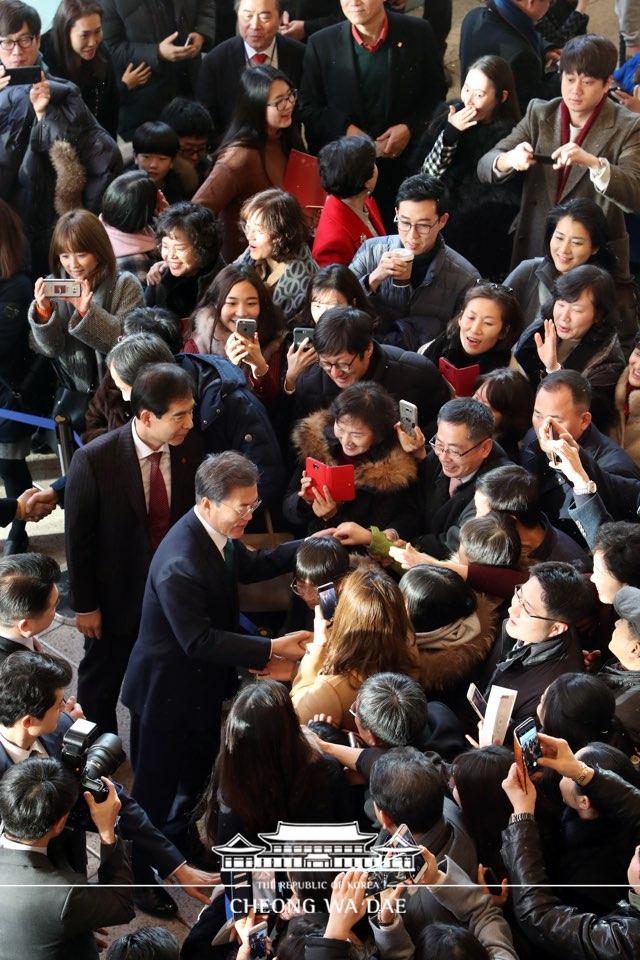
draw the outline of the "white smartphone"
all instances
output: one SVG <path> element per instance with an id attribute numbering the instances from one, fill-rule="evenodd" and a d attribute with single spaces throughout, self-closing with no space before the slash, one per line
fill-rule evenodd
<path id="1" fill-rule="evenodd" d="M 81 285 L 79 281 L 61 278 L 59 279 L 43 279 L 42 292 L 44 296 L 51 299 L 58 298 L 75 298 L 80 296 L 81 292 Z"/>
<path id="2" fill-rule="evenodd" d="M 487 708 L 487 703 L 475 684 L 471 683 L 469 686 L 466 697 L 468 701 L 480 719 L 484 720 Z"/>
<path id="3" fill-rule="evenodd" d="M 413 438 L 415 435 L 415 430 L 418 420 L 418 410 L 416 405 L 405 400 L 400 400 L 399 405 L 400 421 L 402 430 L 409 436 Z"/>

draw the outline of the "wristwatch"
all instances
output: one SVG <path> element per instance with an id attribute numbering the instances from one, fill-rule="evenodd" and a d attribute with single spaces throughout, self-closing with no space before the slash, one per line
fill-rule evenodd
<path id="1" fill-rule="evenodd" d="M 512 813 L 508 820 L 509 824 L 515 823 L 523 821 L 530 821 L 535 822 L 535 818 L 533 814 L 529 812 L 522 812 L 520 813 Z"/>
<path id="2" fill-rule="evenodd" d="M 596 482 L 592 480 L 588 480 L 583 486 L 574 486 L 573 491 L 574 495 L 581 495 L 594 494 L 597 490 L 597 486 Z"/>

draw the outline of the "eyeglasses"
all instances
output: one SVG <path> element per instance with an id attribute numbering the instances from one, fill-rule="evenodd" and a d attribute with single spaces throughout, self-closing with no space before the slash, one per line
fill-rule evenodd
<path id="1" fill-rule="evenodd" d="M 0 39 L 0 48 L 4 51 L 11 52 L 16 45 L 23 49 L 27 49 L 31 47 L 36 38 L 34 35 L 21 35 L 17 39 L 3 38 Z"/>
<path id="2" fill-rule="evenodd" d="M 358 699 L 356 699 L 352 705 L 348 710 L 348 713 L 356 719 L 358 719 Z"/>
<path id="3" fill-rule="evenodd" d="M 317 596 L 317 587 L 304 581 L 301 582 L 295 577 L 290 584 L 290 588 L 294 594 L 300 597 L 304 597 L 305 593 L 308 593 L 314 596 Z"/>
<path id="4" fill-rule="evenodd" d="M 240 518 L 244 518 L 256 512 L 262 504 L 262 500 L 259 499 L 252 504 L 244 507 L 237 507 L 231 504 L 221 502 L 226 506 L 233 510 Z"/>
<path id="5" fill-rule="evenodd" d="M 273 107 L 280 113 L 284 113 L 290 105 L 294 104 L 297 100 L 298 92 L 296 89 L 291 89 L 288 94 L 282 96 L 273 101 L 267 103 L 266 105 Z"/>
<path id="6" fill-rule="evenodd" d="M 422 239 L 428 237 L 432 230 L 441 222 L 438 218 L 434 223 L 420 222 L 415 223 L 404 218 L 399 217 L 396 213 L 394 221 L 398 228 L 398 233 L 409 233 L 413 228 Z"/>
<path id="7" fill-rule="evenodd" d="M 437 435 L 434 435 L 429 441 L 429 445 L 438 457 L 446 455 L 456 462 L 461 460 L 478 447 L 488 438 L 484 438 L 473 446 L 464 451 L 459 451 L 445 445 L 438 440 Z"/>
<path id="8" fill-rule="evenodd" d="M 263 225 L 256 224 L 246 220 L 239 220 L 239 227 L 242 233 L 248 238 L 251 234 L 255 237 L 259 236 L 269 240 L 270 235 Z"/>
<path id="9" fill-rule="evenodd" d="M 326 360 L 319 359 L 319 365 L 325 372 L 330 373 L 334 368 L 341 373 L 349 373 L 353 364 L 354 364 L 357 358 L 357 355 L 350 361 L 333 362 Z"/>
<path id="10" fill-rule="evenodd" d="M 522 586 L 519 585 L 514 589 L 513 598 L 526 615 L 531 618 L 553 623 L 558 622 L 556 618 L 550 618 L 532 614 L 526 607 L 522 599 Z"/>
<path id="11" fill-rule="evenodd" d="M 178 152 L 180 156 L 186 159 L 200 159 L 207 154 L 207 144 L 197 146 L 189 146 L 181 147 Z"/>

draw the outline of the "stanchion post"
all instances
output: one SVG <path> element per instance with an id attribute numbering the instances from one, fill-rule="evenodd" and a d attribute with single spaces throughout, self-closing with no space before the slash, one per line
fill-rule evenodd
<path id="1" fill-rule="evenodd" d="M 58 453 L 62 475 L 66 475 L 68 471 L 69 465 L 75 449 L 73 437 L 73 428 L 71 420 L 66 415 L 56 415 L 54 419 L 55 423 Z"/>

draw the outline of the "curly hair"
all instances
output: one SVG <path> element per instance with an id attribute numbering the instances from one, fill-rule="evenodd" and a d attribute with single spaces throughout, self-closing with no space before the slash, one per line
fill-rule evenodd
<path id="1" fill-rule="evenodd" d="M 277 263 L 287 262 L 298 257 L 301 247 L 308 243 L 309 236 L 303 213 L 298 200 L 291 194 L 277 188 L 272 188 L 257 193 L 243 204 L 240 213 L 241 223 L 245 223 L 252 216 L 259 217 L 261 226 L 270 238 L 272 246 L 272 257 Z"/>
<path id="2" fill-rule="evenodd" d="M 155 231 L 158 245 L 165 236 L 170 236 L 176 229 L 182 231 L 194 249 L 201 269 L 213 264 L 219 256 L 221 247 L 221 238 L 218 220 L 210 210 L 202 205 L 184 201 L 172 205 L 162 212 L 158 218 Z"/>

